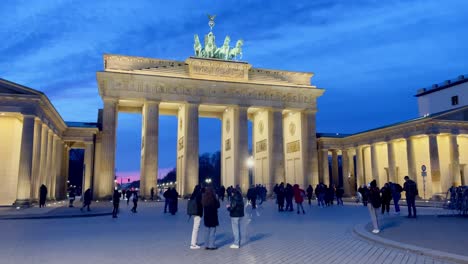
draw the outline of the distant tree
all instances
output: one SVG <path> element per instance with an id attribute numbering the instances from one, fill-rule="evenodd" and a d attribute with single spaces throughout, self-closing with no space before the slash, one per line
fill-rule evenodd
<path id="1" fill-rule="evenodd" d="M 176 175 L 176 168 L 173 168 L 171 171 L 166 174 L 160 182 L 163 183 L 175 182 L 177 178 Z"/>

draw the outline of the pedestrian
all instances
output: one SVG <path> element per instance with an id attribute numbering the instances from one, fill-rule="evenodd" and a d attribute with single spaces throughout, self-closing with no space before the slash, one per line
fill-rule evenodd
<path id="1" fill-rule="evenodd" d="M 342 187 L 338 187 L 337 189 L 336 187 L 335 196 L 336 194 L 337 205 L 343 205 L 341 206 L 345 205 L 343 203 L 342 197 L 343 198 L 344 193 L 344 189 Z"/>
<path id="2" fill-rule="evenodd" d="M 232 195 L 232 192 L 233 188 L 234 187 L 230 186 L 226 189 L 227 197 L 228 201 L 229 201 Z"/>
<path id="3" fill-rule="evenodd" d="M 302 209 L 302 213 L 305 214 L 305 212 L 302 204 L 304 200 L 305 193 L 303 189 L 300 189 L 299 185 L 297 184 L 295 184 L 293 188 L 294 195 L 294 199 L 296 204 L 297 210 L 297 214 L 300 214 L 300 209 Z"/>
<path id="4" fill-rule="evenodd" d="M 415 219 L 417 216 L 416 212 L 415 199 L 418 194 L 419 194 L 418 191 L 417 184 L 407 176 L 404 177 L 405 182 L 403 188 L 405 192 L 407 205 L 408 209 L 408 218 L 414 217 Z"/>
<path id="5" fill-rule="evenodd" d="M 278 211 L 280 212 L 284 211 L 285 193 L 284 183 L 282 182 L 281 182 L 278 188 L 277 193 L 277 197 Z"/>
<path id="6" fill-rule="evenodd" d="M 221 187 L 219 189 L 219 196 L 221 200 L 222 201 L 224 202 L 225 195 L 226 191 L 226 189 L 222 184 Z"/>
<path id="7" fill-rule="evenodd" d="M 369 190 L 366 185 L 362 185 L 358 190 L 359 194 L 360 193 L 362 197 L 362 202 L 365 207 L 367 207 L 369 198 Z"/>
<path id="8" fill-rule="evenodd" d="M 173 216 L 178 210 L 178 195 L 179 195 L 175 188 L 172 188 L 169 194 L 169 211 Z"/>
<path id="9" fill-rule="evenodd" d="M 383 215 L 386 211 L 388 215 L 389 214 L 390 208 L 390 203 L 392 199 L 392 195 L 389 183 L 385 183 L 385 185 L 381 188 L 381 192 L 382 207 L 381 211 Z"/>
<path id="10" fill-rule="evenodd" d="M 328 188 L 326 188 L 325 201 L 326 205 L 328 206 L 332 206 L 333 204 L 334 199 L 335 195 L 335 189 L 334 185 L 330 185 L 330 187 Z"/>
<path id="11" fill-rule="evenodd" d="M 274 197 L 276 200 L 276 204 L 277 202 L 277 198 L 279 186 L 279 184 L 275 184 L 274 188 L 273 189 Z"/>
<path id="12" fill-rule="evenodd" d="M 256 209 L 257 191 L 257 190 L 256 186 L 252 185 L 252 187 L 248 189 L 247 196 L 248 201 L 249 199 L 251 206 L 252 204 L 252 209 Z"/>
<path id="13" fill-rule="evenodd" d="M 71 207 L 75 207 L 73 205 L 73 203 L 75 199 L 75 190 L 74 186 L 70 186 L 68 191 L 69 197 L 69 205 L 70 209 Z"/>
<path id="14" fill-rule="evenodd" d="M 47 191 L 47 187 L 43 184 L 40 186 L 39 195 L 40 193 L 39 198 L 39 205 L 40 209 L 41 207 L 45 207 L 45 203 L 47 195 L 48 189 Z"/>
<path id="15" fill-rule="evenodd" d="M 308 202 L 309 206 L 311 206 L 311 202 L 313 194 L 313 187 L 310 185 L 309 185 L 306 191 L 307 193 Z"/>
<path id="16" fill-rule="evenodd" d="M 163 194 L 164 199 L 165 197 L 164 213 L 167 213 L 167 210 L 169 206 L 170 202 L 171 190 L 173 188 L 169 187 Z"/>
<path id="17" fill-rule="evenodd" d="M 316 187 L 315 192 L 317 198 L 318 206 L 322 208 L 325 206 L 325 201 L 324 203 L 326 187 L 321 181 Z"/>
<path id="18" fill-rule="evenodd" d="M 87 211 L 90 211 L 90 206 L 92 199 L 92 193 L 90 188 L 88 188 L 85 192 L 84 194 L 83 205 L 81 209 L 80 207 L 80 211 L 83 211 L 84 208 L 87 207 Z"/>
<path id="19" fill-rule="evenodd" d="M 234 238 L 234 243 L 229 247 L 233 249 L 237 249 L 240 247 L 241 237 L 241 230 L 240 226 L 241 220 L 244 216 L 244 205 L 243 198 L 241 193 L 238 189 L 234 189 L 233 191 L 233 195 L 232 197 L 229 205 L 227 205 L 227 208 L 230 214 L 231 220 L 232 229 Z"/>
<path id="20" fill-rule="evenodd" d="M 370 183 L 369 196 L 370 203 L 368 203 L 368 207 L 372 222 L 373 226 L 373 228 L 372 233 L 376 234 L 380 232 L 378 223 L 377 210 L 380 208 L 381 204 L 380 189 L 377 187 L 376 180 L 374 180 Z"/>
<path id="21" fill-rule="evenodd" d="M 124 188 L 121 192 L 121 198 L 125 200 L 126 196 L 126 191 Z"/>
<path id="22" fill-rule="evenodd" d="M 294 192 L 294 191 L 291 184 L 287 183 L 285 190 L 285 191 L 286 209 L 284 210 L 289 211 L 294 211 L 292 200 L 293 200 Z"/>
<path id="23" fill-rule="evenodd" d="M 127 204 L 128 207 L 130 200 L 132 193 L 132 191 L 131 190 L 127 190 L 126 192 Z"/>
<path id="24" fill-rule="evenodd" d="M 221 206 L 212 187 L 209 186 L 205 188 L 205 192 L 202 195 L 203 214 L 204 220 L 204 224 L 206 228 L 205 243 L 205 249 L 210 250 L 214 250 L 218 248 L 215 246 L 216 228 L 219 224 L 218 213 L 218 208 Z"/>
<path id="25" fill-rule="evenodd" d="M 119 204 L 121 195 L 118 191 L 119 190 L 114 190 L 113 197 L 112 202 L 113 200 L 113 207 L 112 218 L 117 218 L 117 216 L 119 208 Z"/>
<path id="26" fill-rule="evenodd" d="M 202 193 L 200 185 L 196 185 L 192 193 L 188 203 L 188 214 L 192 216 L 193 216 L 193 227 L 192 231 L 190 249 L 199 249 L 200 247 L 198 244 L 198 235 L 200 226 L 201 218 L 203 215 L 202 197 Z"/>
<path id="27" fill-rule="evenodd" d="M 139 199 L 138 194 L 136 190 L 134 192 L 133 190 L 132 198 L 131 196 L 133 202 L 133 206 L 131 210 L 131 212 L 136 213 L 137 213 L 137 211 L 138 199 L 138 197 Z"/>
<path id="28" fill-rule="evenodd" d="M 150 192 L 151 196 L 151 198 L 150 198 L 152 202 L 154 199 L 154 187 L 152 187 Z"/>

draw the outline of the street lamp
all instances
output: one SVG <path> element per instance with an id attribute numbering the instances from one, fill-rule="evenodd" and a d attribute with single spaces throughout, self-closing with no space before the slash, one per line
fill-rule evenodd
<path id="1" fill-rule="evenodd" d="M 210 184 L 212 182 L 211 178 L 206 178 L 205 181 L 205 183 Z"/>

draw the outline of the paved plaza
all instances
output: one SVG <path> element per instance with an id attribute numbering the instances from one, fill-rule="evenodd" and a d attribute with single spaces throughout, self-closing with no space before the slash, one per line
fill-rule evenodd
<path id="1" fill-rule="evenodd" d="M 216 242 L 219 249 L 215 251 L 197 250 L 189 250 L 189 245 L 192 223 L 185 214 L 185 202 L 180 203 L 180 212 L 176 215 L 163 214 L 163 203 L 141 203 L 137 214 L 130 214 L 130 208 L 124 202 L 118 219 L 113 219 L 109 216 L 77 218 L 10 220 L 0 220 L 0 234 L 2 234 L 0 253 L 3 263 L 137 263 L 320 263 L 447 263 L 442 261 L 364 240 L 352 232 L 355 225 L 369 222 L 367 207 L 350 204 L 343 207 L 321 208 L 306 206 L 306 215 L 298 215 L 294 213 L 278 213 L 274 208 L 274 201 L 269 201 L 252 214 L 249 207 L 245 219 L 247 238 L 238 251 L 228 248 L 233 239 L 230 227 L 230 219 L 223 203 L 219 211 L 220 219 Z M 425 209 L 421 208 L 421 212 L 434 213 L 434 209 Z M 202 242 L 204 229 L 202 226 L 200 237 Z"/>

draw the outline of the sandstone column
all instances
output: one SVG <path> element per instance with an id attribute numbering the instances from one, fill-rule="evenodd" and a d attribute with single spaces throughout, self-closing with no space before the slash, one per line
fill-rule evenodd
<path id="1" fill-rule="evenodd" d="M 394 142 L 392 141 L 388 141 L 387 143 L 388 163 L 389 180 L 392 182 L 397 182 L 396 175 L 396 168 L 395 153 L 395 149 Z"/>
<path id="2" fill-rule="evenodd" d="M 237 139 L 235 137 L 235 141 L 237 144 L 236 152 L 234 157 L 236 161 L 236 167 L 234 171 L 237 175 L 234 177 L 239 177 L 237 181 L 240 185 L 242 191 L 246 193 L 249 187 L 248 168 L 247 164 L 248 154 L 248 133 L 247 122 L 248 120 L 247 115 L 247 111 L 248 107 L 244 106 L 238 106 L 236 110 L 238 111 L 235 115 L 236 118 L 235 122 L 234 129 L 236 131 Z"/>
<path id="3" fill-rule="evenodd" d="M 363 151 L 361 147 L 360 146 L 356 146 L 356 178 L 358 189 L 361 185 L 366 184 L 366 180 L 364 176 L 363 156 Z"/>
<path id="4" fill-rule="evenodd" d="M 84 184 L 82 190 L 83 195 L 85 191 L 92 186 L 92 174 L 93 170 L 94 154 L 94 146 L 93 142 L 85 142 L 85 148 L 84 163 L 85 167 Z"/>
<path id="5" fill-rule="evenodd" d="M 323 173 L 322 177 L 323 183 L 327 185 L 328 186 L 330 185 L 329 166 L 328 153 L 328 149 L 321 149 L 322 169 L 322 173 Z"/>
<path id="6" fill-rule="evenodd" d="M 456 186 L 460 186 L 461 184 L 460 161 L 459 163 L 459 146 L 457 140 L 457 135 L 455 134 L 451 134 L 450 137 L 450 142 L 449 146 L 451 167 L 452 183 Z"/>
<path id="7" fill-rule="evenodd" d="M 437 134 L 429 134 L 428 137 L 429 137 L 430 167 L 432 179 L 433 187 L 433 192 L 442 192 L 441 187 L 441 175 L 440 166 L 439 155 L 437 138 Z"/>
<path id="8" fill-rule="evenodd" d="M 31 198 L 34 200 L 38 200 L 39 198 L 40 174 L 40 166 L 42 138 L 41 139 L 42 133 L 42 122 L 38 119 L 35 120 L 34 137 L 33 158 L 32 175 L 31 194 Z"/>
<path id="9" fill-rule="evenodd" d="M 65 198 L 66 196 L 66 191 L 68 187 L 68 182 L 67 184 L 69 172 L 69 149 L 68 145 L 65 144 L 63 148 L 62 160 L 62 164 L 61 173 L 63 181 L 61 183 L 59 191 L 60 195 L 58 196 L 61 198 Z"/>
<path id="10" fill-rule="evenodd" d="M 117 109 L 117 100 L 114 99 L 104 98 L 103 120 L 102 129 L 102 137 L 101 160 L 101 173 L 96 177 L 99 177 L 99 188 L 97 191 L 97 195 L 99 198 L 110 197 L 113 192 L 114 187 L 115 169 L 115 159 L 116 137 L 117 115 L 118 110 Z"/>
<path id="11" fill-rule="evenodd" d="M 53 131 L 49 129 L 47 137 L 48 137 L 47 144 L 46 166 L 45 169 L 45 180 L 46 186 L 48 190 L 47 194 L 47 198 L 50 199 L 51 197 L 51 180 L 52 182 L 51 175 L 52 156 L 53 138 Z"/>
<path id="12" fill-rule="evenodd" d="M 373 173 L 372 178 L 376 180 L 377 184 L 377 185 L 380 189 L 380 181 L 378 164 L 378 160 L 376 146 L 377 148 L 377 143 L 373 143 L 372 145 L 371 143 L 371 159 L 372 175 Z"/>
<path id="13" fill-rule="evenodd" d="M 339 185 L 339 172 L 338 155 L 338 151 L 335 149 L 334 149 L 330 152 L 332 152 L 332 184 L 334 184 L 337 188 Z"/>
<path id="14" fill-rule="evenodd" d="M 142 134 L 141 167 L 140 186 L 141 196 L 144 197 L 149 198 L 151 193 L 151 188 L 154 188 L 156 193 L 157 187 L 158 165 L 158 141 L 159 107 L 159 102 L 149 101 L 144 104 L 142 112 Z"/>
<path id="15" fill-rule="evenodd" d="M 307 147 L 305 151 L 307 159 L 305 161 L 305 168 L 306 182 L 305 189 L 310 183 L 313 187 L 317 185 L 319 181 L 318 158 L 317 142 L 316 133 L 316 113 L 313 111 L 304 111 L 304 121 L 306 125 L 305 130 L 301 132 L 306 133 L 305 140 L 306 138 L 306 145 Z"/>
<path id="16" fill-rule="evenodd" d="M 408 175 L 412 180 L 416 182 L 418 177 L 417 176 L 416 167 L 416 163 L 414 151 L 414 143 L 412 138 L 407 136 L 406 141 L 407 160 L 408 164 Z M 418 188 L 420 187 L 419 185 Z"/>
<path id="17" fill-rule="evenodd" d="M 191 193 L 199 181 L 199 104 L 193 103 L 186 104 L 187 114 L 187 118 L 186 122 L 187 126 L 186 135 L 186 164 L 185 168 L 186 176 L 185 194 Z"/>
<path id="18" fill-rule="evenodd" d="M 56 178 L 56 162 L 57 148 L 57 144 L 58 136 L 54 134 L 53 133 L 52 140 L 52 149 L 50 157 L 50 167 L 48 175 L 49 175 L 50 179 L 48 194 L 51 200 L 55 200 L 55 192 L 56 182 L 55 184 Z"/>
<path id="19" fill-rule="evenodd" d="M 351 188 L 352 190 L 351 183 L 352 179 L 351 178 L 351 165 L 352 159 L 349 158 L 349 153 L 347 149 L 343 149 L 342 152 L 342 165 L 343 183 L 344 194 L 349 197 L 351 194 Z"/>
<path id="20" fill-rule="evenodd" d="M 33 162 L 33 158 L 34 136 L 35 116 L 23 115 L 23 123 L 21 143 L 21 148 L 18 174 L 17 195 L 15 203 L 16 206 L 30 206 L 31 190 L 31 178 Z"/>
<path id="21" fill-rule="evenodd" d="M 40 171 L 39 176 L 40 174 L 39 180 L 39 184 L 38 182 L 39 188 L 43 183 L 45 186 L 46 182 L 46 177 L 47 157 L 48 136 L 48 128 L 46 124 L 42 124 L 41 135 L 41 143 L 40 164 Z M 35 191 L 39 194 L 39 189 Z"/>
<path id="22" fill-rule="evenodd" d="M 61 195 L 61 186 L 63 185 L 64 179 L 64 178 L 61 172 L 62 172 L 63 160 L 63 141 L 59 138 L 57 142 L 57 150 L 55 158 L 56 160 L 55 172 L 56 178 L 54 184 L 54 195 L 57 201 L 63 198 Z"/>
<path id="23" fill-rule="evenodd" d="M 273 133 L 273 141 L 271 145 L 272 147 L 272 152 L 273 158 L 271 159 L 272 165 L 272 169 L 273 181 L 275 184 L 278 183 L 285 182 L 285 171 L 284 150 L 283 127 L 283 119 L 282 110 L 276 108 L 273 112 L 273 129 L 272 127 Z"/>

